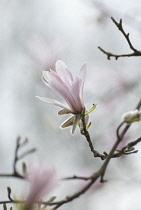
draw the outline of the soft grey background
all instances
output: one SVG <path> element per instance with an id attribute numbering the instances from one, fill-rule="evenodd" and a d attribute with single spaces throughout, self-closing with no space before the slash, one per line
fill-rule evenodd
<path id="1" fill-rule="evenodd" d="M 32 161 L 38 160 L 47 164 L 54 165 L 59 178 L 76 174 L 81 175 L 87 175 L 92 173 L 99 168 L 102 163 L 99 159 L 94 159 L 83 136 L 81 136 L 78 130 L 71 136 L 69 128 L 63 130 L 58 127 L 68 116 L 57 116 L 59 108 L 42 102 L 35 98 L 36 95 L 60 99 L 54 92 L 45 87 L 41 80 L 41 71 L 54 66 L 54 62 L 58 59 L 62 59 L 67 65 L 74 75 L 77 76 L 81 66 L 84 62 L 88 62 L 88 71 L 84 91 L 84 98 L 87 109 L 91 108 L 93 103 L 97 103 L 97 108 L 91 115 L 92 126 L 89 130 L 94 144 L 98 151 L 109 151 L 115 140 L 115 132 L 117 127 L 121 120 L 121 115 L 125 112 L 133 109 L 139 101 L 140 95 L 141 61 L 140 57 L 130 58 L 122 58 L 117 61 L 112 58 L 110 62 L 103 53 L 98 50 L 97 46 L 101 46 L 106 50 L 116 53 L 126 53 L 130 52 L 127 42 L 110 19 L 111 15 L 118 21 L 123 17 L 123 25 L 126 31 L 130 33 L 130 37 L 135 47 L 140 50 L 141 48 L 141 19 L 140 14 L 141 4 L 139 0 L 131 0 L 115 1 L 109 0 L 97 1 L 103 4 L 96 4 L 92 1 L 80 0 L 9 0 L 0 0 L 0 69 L 1 73 L 0 80 L 1 100 L 0 105 L 0 172 L 11 172 L 16 139 L 19 134 L 23 138 L 28 137 L 30 141 L 28 148 L 35 146 L 38 150 L 35 154 L 25 158 L 27 165 Z M 139 153 L 111 161 L 106 174 L 108 182 L 96 187 L 75 201 L 62 207 L 62 209 L 84 209 L 111 210 L 115 209 L 126 210 L 140 209 L 141 179 L 141 166 L 140 162 L 141 154 L 140 144 L 137 147 Z M 0 200 L 7 199 L 6 186 L 13 186 L 13 193 L 17 199 L 23 194 L 26 187 L 24 182 L 19 187 L 19 181 L 10 179 L 1 179 L 0 194 Z M 75 181 L 73 182 L 59 184 L 57 190 L 53 193 L 58 195 L 58 199 L 70 194 L 75 190 L 79 189 L 82 184 Z M 127 134 L 127 140 L 130 141 L 140 137 L 140 123 L 135 123 Z"/>

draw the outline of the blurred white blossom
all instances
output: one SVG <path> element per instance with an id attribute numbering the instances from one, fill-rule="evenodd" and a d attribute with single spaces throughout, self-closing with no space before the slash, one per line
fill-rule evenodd
<path id="1" fill-rule="evenodd" d="M 38 163 L 35 163 L 31 165 L 28 171 L 27 178 L 28 183 L 29 181 L 29 190 L 26 199 L 25 209 L 26 209 L 30 210 L 36 201 L 39 201 L 44 196 L 49 193 L 54 188 L 57 183 L 57 178 L 56 180 L 55 172 L 54 168 L 51 167 L 47 165 L 42 165 Z"/>

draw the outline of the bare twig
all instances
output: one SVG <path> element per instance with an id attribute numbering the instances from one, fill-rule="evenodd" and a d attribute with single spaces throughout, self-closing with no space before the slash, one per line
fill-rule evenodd
<path id="1" fill-rule="evenodd" d="M 85 136 L 90 148 L 91 152 L 93 153 L 94 157 L 99 157 L 102 159 L 100 160 L 104 160 L 108 157 L 108 153 L 104 151 L 103 154 L 101 154 L 96 150 L 95 150 L 89 133 L 87 129 L 86 130 L 85 116 L 83 112 L 82 114 L 82 119 L 81 117 L 83 127 L 83 131 L 82 129 L 81 134 Z M 137 150 L 133 149 L 132 150 L 131 152 L 131 146 L 130 148 L 130 152 L 129 149 L 129 145 L 127 145 L 124 147 L 120 150 L 119 150 L 111 156 L 111 158 L 115 158 L 119 157 L 123 155 L 127 155 L 137 153 Z M 131 124 L 127 124 L 125 128 L 125 131 L 123 130 L 124 131 L 120 134 L 119 135 L 120 130 L 125 123 L 123 122 L 121 122 L 117 129 L 116 133 L 118 140 L 119 138 L 119 143 L 117 144 L 119 144 L 121 140 L 122 140 L 124 136 L 124 132 L 127 133 L 125 132 L 129 129 L 130 125 Z M 139 109 L 141 105 L 141 99 L 140 101 L 135 109 Z M 137 142 L 138 143 L 140 140 Z"/>
<path id="2" fill-rule="evenodd" d="M 20 148 L 21 148 L 27 144 L 28 143 L 28 139 L 26 138 L 22 143 L 21 141 L 21 137 L 19 137 L 21 136 L 17 137 L 17 139 L 15 151 L 13 165 L 13 172 L 11 173 L 0 173 L 0 177 L 10 177 L 14 178 L 25 179 L 25 176 L 19 173 L 17 169 L 17 163 L 26 156 L 36 151 L 36 149 L 34 148 L 27 151 L 20 155 L 18 155 Z M 24 164 L 25 166 L 25 163 Z"/>
<path id="3" fill-rule="evenodd" d="M 79 176 L 73 175 L 75 176 L 63 178 L 63 180 L 82 180 L 87 181 L 91 179 L 91 177 L 87 177 Z"/>
<path id="4" fill-rule="evenodd" d="M 93 153 L 94 157 L 100 157 L 103 161 L 105 159 L 105 155 L 104 154 L 100 154 L 99 152 L 95 150 L 92 142 L 88 131 L 86 127 L 85 118 L 85 113 L 82 113 L 82 118 L 81 118 L 83 129 L 81 133 L 81 134 L 85 136 L 90 148 L 91 152 Z"/>
<path id="5" fill-rule="evenodd" d="M 9 200 L 13 202 L 13 199 L 11 197 L 11 188 L 9 187 L 7 187 L 8 196 Z"/>
<path id="6" fill-rule="evenodd" d="M 114 152 L 121 141 L 128 130 L 130 128 L 131 124 L 127 124 L 124 128 L 120 134 L 119 133 L 121 126 L 122 128 L 123 122 L 118 126 L 117 130 L 116 134 L 117 132 L 117 139 L 114 145 L 113 146 L 113 147 L 110 152 L 101 168 L 102 171 L 101 182 L 105 181 L 104 180 L 103 178 L 107 167 L 110 160 L 113 156 L 114 154 Z M 138 109 L 139 110 L 141 106 L 141 99 L 140 99 L 135 109 Z"/>
<path id="7" fill-rule="evenodd" d="M 107 55 L 107 59 L 111 60 L 110 59 L 111 57 L 115 57 L 116 61 L 119 57 L 130 57 L 137 56 L 141 56 L 141 51 L 137 50 L 133 45 L 130 40 L 129 35 L 129 33 L 126 33 L 123 28 L 122 24 L 122 20 L 121 18 L 119 24 L 112 16 L 111 18 L 112 20 L 117 27 L 121 32 L 125 38 L 130 48 L 133 52 L 132 53 L 124 54 L 119 54 L 121 55 L 114 54 L 110 52 L 104 50 L 103 48 L 99 47 L 97 48 L 99 49 L 105 54 Z"/>
<path id="8" fill-rule="evenodd" d="M 86 177 L 76 176 L 65 178 L 68 179 L 81 179 L 89 182 L 83 187 L 83 188 L 72 195 L 68 196 L 65 198 L 59 201 L 49 201 L 45 202 L 41 201 L 42 202 L 36 202 L 37 204 L 41 204 L 51 206 L 53 206 L 52 210 L 58 209 L 61 206 L 65 204 L 74 200 L 85 193 L 96 181 L 96 180 L 100 179 L 102 183 L 103 182 L 105 181 L 103 177 L 104 177 L 107 167 L 110 161 L 114 155 L 114 151 L 115 152 L 118 145 L 122 140 L 124 136 L 130 127 L 132 125 L 130 124 L 125 125 L 125 126 L 121 132 L 120 131 L 120 130 L 124 124 L 125 123 L 122 123 L 118 126 L 117 131 L 117 139 L 110 152 L 107 156 L 106 159 L 98 171 L 93 174 L 89 177 Z M 11 201 L 11 195 L 9 199 L 9 201 L 1 201 L 0 204 L 6 204 L 11 203 L 24 204 L 25 202 L 26 201 L 15 200 Z M 129 143 L 126 147 L 127 150 L 130 150 L 131 146 L 132 147 L 141 141 L 141 138 L 138 138 L 138 139 Z M 141 99 L 136 107 L 136 109 L 140 109 L 141 105 Z"/>

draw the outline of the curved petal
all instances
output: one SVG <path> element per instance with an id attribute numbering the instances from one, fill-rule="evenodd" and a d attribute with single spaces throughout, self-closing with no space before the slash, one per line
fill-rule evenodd
<path id="1" fill-rule="evenodd" d="M 68 106 L 65 105 L 59 102 L 52 99 L 45 98 L 41 97 L 37 97 L 44 101 L 50 103 L 52 103 L 65 109 L 70 111 L 75 114 L 81 113 L 84 107 L 83 98 L 83 91 L 84 81 L 86 76 L 87 66 L 88 65 L 84 64 L 83 65 L 80 70 L 79 76 L 74 79 L 73 78 L 71 73 L 67 68 L 67 67 L 63 61 L 58 60 L 56 63 L 56 71 L 51 70 L 49 71 L 43 71 L 42 73 L 44 82 L 47 87 L 55 91 L 61 96 L 64 98 L 68 105 Z"/>
<path id="2" fill-rule="evenodd" d="M 74 98 L 70 89 L 71 87 L 69 88 L 64 81 L 62 81 L 60 77 L 54 72 L 50 72 L 51 75 L 50 76 L 54 77 L 53 78 L 48 85 L 48 82 L 47 84 L 45 83 L 47 86 L 53 90 L 54 90 L 60 94 L 66 101 L 70 107 L 72 111 L 73 110 L 75 110 L 72 112 L 76 112 L 75 111 L 76 110 L 80 109 L 78 108 Z"/>
<path id="3" fill-rule="evenodd" d="M 73 123 L 75 116 L 73 116 L 71 117 L 66 120 L 61 124 L 61 128 L 65 128 L 73 125 Z"/>
<path id="4" fill-rule="evenodd" d="M 60 60 L 59 59 L 56 63 L 56 71 L 59 77 L 69 86 L 72 84 L 73 78 L 71 73 L 68 69 L 64 62 Z"/>
<path id="5" fill-rule="evenodd" d="M 87 70 L 87 63 L 84 63 L 81 68 L 79 74 L 79 78 L 83 80 L 81 81 L 85 81 Z"/>
<path id="6" fill-rule="evenodd" d="M 47 71 L 42 71 L 42 75 L 43 79 L 47 82 L 50 82 L 48 80 Z"/>
<path id="7" fill-rule="evenodd" d="M 73 82 L 71 90 L 71 92 L 76 103 L 79 110 L 77 110 L 81 112 L 82 111 L 84 107 L 83 102 L 80 97 L 80 91 L 82 84 L 82 80 L 79 78 L 77 76 Z"/>
<path id="8" fill-rule="evenodd" d="M 71 112 L 69 110 L 63 109 L 59 111 L 58 114 L 59 115 L 70 114 Z"/>
<path id="9" fill-rule="evenodd" d="M 79 115 L 78 113 L 77 116 L 76 114 L 73 122 L 72 133 L 73 135 L 74 133 L 76 128 L 79 121 L 80 121 L 81 117 L 80 113 Z"/>
<path id="10" fill-rule="evenodd" d="M 67 102 L 69 106 L 73 113 L 74 112 L 75 112 L 76 109 L 78 109 L 77 105 L 72 95 L 68 89 L 64 86 L 60 84 L 55 83 L 51 83 L 53 84 L 50 84 L 51 88 L 57 92 L 59 93 L 59 95 L 63 97 L 66 102 Z"/>
<path id="11" fill-rule="evenodd" d="M 48 98 L 36 96 L 37 98 L 45 102 L 50 103 L 65 109 L 71 112 L 73 111 L 70 109 L 70 108 L 63 104 L 55 100 Z"/>
<path id="12" fill-rule="evenodd" d="M 86 77 L 87 69 L 87 64 L 85 64 L 87 63 L 83 64 L 80 70 L 79 77 L 82 81 L 79 94 L 82 101 L 83 101 L 83 92 L 84 82 Z"/>
<path id="13" fill-rule="evenodd" d="M 54 81 L 54 76 L 58 75 L 57 74 L 55 71 L 51 70 L 49 71 L 42 71 L 42 75 L 46 82 L 47 81 L 49 84 L 53 79 Z"/>

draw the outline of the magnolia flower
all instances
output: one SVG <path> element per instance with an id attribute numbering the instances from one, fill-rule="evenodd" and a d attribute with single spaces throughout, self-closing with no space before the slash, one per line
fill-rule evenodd
<path id="1" fill-rule="evenodd" d="M 48 71 L 43 71 L 42 73 L 44 82 L 47 87 L 55 91 L 66 100 L 67 105 L 50 98 L 38 97 L 40 99 L 45 102 L 53 104 L 62 108 L 64 108 L 57 114 L 63 115 L 61 114 L 66 114 L 70 113 L 74 114 L 74 117 L 72 117 L 63 124 L 62 127 L 65 127 L 70 125 L 73 124 L 72 134 L 73 133 L 77 124 L 80 120 L 81 118 L 81 114 L 84 109 L 83 94 L 83 88 L 86 75 L 87 68 L 86 64 L 82 64 L 84 65 L 82 66 L 78 77 L 74 78 L 63 61 L 58 60 L 56 63 L 55 67 L 56 67 L 55 71 L 52 70 Z"/>
<path id="2" fill-rule="evenodd" d="M 31 210 L 35 202 L 40 200 L 41 198 L 52 190 L 57 182 L 55 178 L 55 172 L 53 168 L 36 163 L 36 164 L 31 165 L 31 166 L 28 172 L 27 176 L 27 180 L 29 183 L 29 191 L 26 199 L 26 203 L 24 209 L 26 210 Z"/>
<path id="3" fill-rule="evenodd" d="M 133 110 L 135 111 L 130 111 L 126 113 L 123 114 L 122 119 L 123 122 L 130 123 L 138 121 L 140 121 L 141 117 L 141 113 L 137 110 Z"/>

